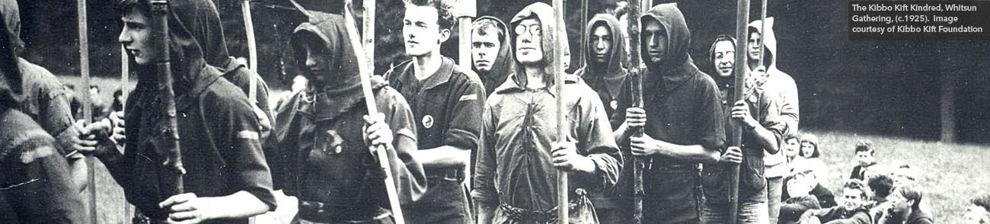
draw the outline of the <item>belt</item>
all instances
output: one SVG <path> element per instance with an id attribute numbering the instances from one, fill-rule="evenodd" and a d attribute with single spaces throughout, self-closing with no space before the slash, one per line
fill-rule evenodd
<path id="1" fill-rule="evenodd" d="M 516 207 L 500 201 L 499 205 L 499 209 L 503 210 L 509 219 L 518 221 L 525 220 L 532 220 L 538 223 L 558 223 L 558 218 L 557 214 L 558 206 L 545 210 L 535 210 Z M 568 209 L 572 211 L 576 209 L 583 198 L 587 193 L 582 189 L 577 189 L 576 192 L 578 196 L 571 199 L 568 204 Z"/>
<path id="2" fill-rule="evenodd" d="M 451 181 L 456 181 L 460 182 L 465 180 L 465 173 L 463 168 L 427 168 L 429 169 L 424 169 L 426 177 L 429 179 L 441 179 Z"/>
<path id="3" fill-rule="evenodd" d="M 344 223 L 375 223 L 393 216 L 389 210 L 379 207 L 374 215 L 369 216 L 356 219 L 352 217 L 342 218 L 338 212 L 347 209 L 339 206 L 333 206 L 325 203 L 313 201 L 304 201 L 300 200 L 299 205 L 299 210 L 298 214 L 299 218 L 309 221 L 321 222 Z"/>
<path id="4" fill-rule="evenodd" d="M 135 213 L 133 218 L 132 219 L 132 224 L 167 224 L 166 220 L 159 220 L 148 217 L 144 215 L 139 211 L 135 210 Z"/>

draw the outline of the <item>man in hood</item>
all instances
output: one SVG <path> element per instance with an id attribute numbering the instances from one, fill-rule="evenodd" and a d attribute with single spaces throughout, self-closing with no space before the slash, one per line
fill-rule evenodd
<path id="1" fill-rule="evenodd" d="M 86 218 L 78 189 L 71 180 L 68 164 L 59 151 L 59 146 L 54 138 L 30 116 L 18 110 L 35 89 L 24 88 L 24 82 L 36 82 L 24 79 L 32 77 L 22 75 L 19 65 L 23 60 L 17 57 L 15 51 L 19 39 L 9 33 L 0 37 L 0 223 L 80 223 Z M 0 3 L 0 17 L 7 19 L 12 11 L 8 6 L 14 3 L 13 12 L 16 12 L 16 3 L 11 0 Z M 0 23 L 0 29 L 10 31 L 8 22 Z"/>
<path id="2" fill-rule="evenodd" d="M 617 147 L 610 135 L 611 129 L 598 96 L 578 76 L 569 75 L 563 80 L 554 80 L 552 70 L 555 60 L 562 60 L 552 53 L 560 41 L 566 41 L 564 33 L 555 33 L 555 28 L 563 22 L 553 17 L 553 9 L 545 3 L 533 3 L 520 11 L 511 21 L 512 36 L 517 67 L 506 82 L 497 88 L 486 103 L 484 114 L 485 145 L 479 155 L 472 195 L 479 205 L 478 214 L 479 223 L 554 223 L 561 218 L 556 216 L 557 204 L 556 197 L 557 193 L 567 193 L 571 199 L 570 217 L 565 217 L 572 223 L 598 223 L 593 207 L 587 196 L 587 192 L 601 192 L 614 186 L 622 163 Z M 555 185 L 558 170 L 568 171 L 568 192 L 557 192 Z M 556 115 L 559 110 L 565 110 L 569 129 L 557 130 Z M 564 94 L 558 96 L 555 92 L 556 85 L 564 85 Z M 557 108 L 558 97 L 564 97 L 565 108 Z M 557 139 L 560 131 L 566 132 L 567 139 Z"/>
<path id="3" fill-rule="evenodd" d="M 207 63 L 204 57 L 207 45 L 200 45 L 189 26 L 198 24 L 189 20 L 211 8 L 210 2 L 203 0 L 169 1 L 168 24 L 168 41 L 175 96 L 176 120 L 179 133 L 170 133 L 166 127 L 167 118 L 156 67 L 161 58 L 161 45 L 151 38 L 152 22 L 150 3 L 138 0 L 123 0 L 116 5 L 124 25 L 118 39 L 126 49 L 138 79 L 138 85 L 128 98 L 124 122 L 99 122 L 90 127 L 103 134 L 96 134 L 100 147 L 87 153 L 95 154 L 105 165 L 118 184 L 124 189 L 127 200 L 138 208 L 137 220 L 155 223 L 163 222 L 246 223 L 249 217 L 275 209 L 270 172 L 261 149 L 258 118 L 245 94 L 238 87 L 220 77 L 223 73 Z M 175 173 L 172 169 L 163 165 L 173 144 L 167 135 L 178 134 L 182 161 L 186 171 L 183 178 L 185 194 L 170 195 Z"/>
<path id="4" fill-rule="evenodd" d="M 615 141 L 631 146 L 631 154 L 652 161 L 643 172 L 645 196 L 643 203 L 643 223 L 699 223 L 699 180 L 698 171 L 699 163 L 716 164 L 719 160 L 719 150 L 723 148 L 725 139 L 724 120 L 718 89 L 712 79 L 696 67 L 688 53 L 690 42 L 690 33 L 682 15 L 675 2 L 655 6 L 642 16 L 641 48 L 644 63 L 647 67 L 643 75 L 643 108 L 631 107 L 632 100 L 629 85 L 625 87 L 619 97 L 617 109 L 612 120 L 620 124 L 615 133 Z M 641 137 L 630 137 L 637 128 L 643 128 L 646 134 Z"/>
<path id="5" fill-rule="evenodd" d="M 25 44 L 20 38 L 20 22 L 18 4 L 16 0 L 0 0 L 0 11 L 3 15 L 4 33 L 9 41 L 4 43 L 9 47 L 13 56 L 13 68 L 17 68 L 20 88 L 25 90 L 21 96 L 20 102 L 15 108 L 28 115 L 50 135 L 56 138 L 56 149 L 67 161 L 69 165 L 68 174 L 76 191 L 82 191 L 87 186 L 87 164 L 81 159 L 85 157 L 75 152 L 91 146 L 91 141 L 85 141 L 80 138 L 83 127 L 83 121 L 75 121 L 71 107 L 70 94 L 52 73 L 46 69 L 30 62 L 18 56 L 25 49 Z"/>
<path id="6" fill-rule="evenodd" d="M 297 218 L 309 223 L 394 223 L 384 183 L 384 173 L 377 161 L 385 159 L 390 163 L 392 178 L 397 189 L 399 202 L 405 209 L 426 191 L 426 177 L 417 157 L 412 155 L 417 143 L 413 114 L 402 95 L 377 76 L 369 80 L 375 96 L 364 96 L 357 62 L 364 54 L 348 35 L 344 17 L 316 11 L 309 11 L 309 20 L 296 27 L 289 41 L 298 64 L 308 81 L 305 90 L 296 93 L 277 109 L 275 127 L 267 146 L 281 153 L 268 158 L 273 169 L 275 188 L 299 199 L 299 212 Z M 374 97 L 380 114 L 369 116 L 364 97 Z M 389 158 L 378 158 L 374 149 L 385 145 Z"/>
<path id="7" fill-rule="evenodd" d="M 478 75 L 485 87 L 486 96 L 491 94 L 499 85 L 505 82 L 509 75 L 514 69 L 514 58 L 512 54 L 512 46 L 507 27 L 502 21 L 494 17 L 488 16 L 483 16 L 475 20 L 472 26 L 471 40 L 472 44 L 471 52 L 472 58 L 472 70 Z"/>
<path id="8" fill-rule="evenodd" d="M 477 150 L 481 133 L 481 114 L 486 96 L 484 87 L 476 74 L 463 70 L 451 59 L 440 55 L 441 44 L 449 38 L 455 21 L 451 11 L 452 6 L 448 0 L 413 0 L 404 4 L 405 10 L 402 29 L 405 45 L 405 53 L 413 59 L 399 64 L 384 75 L 392 88 L 401 93 L 409 104 L 416 122 L 418 149 L 411 152 L 422 164 L 425 170 L 429 186 L 421 201 L 408 206 L 406 221 L 413 224 L 426 223 L 465 223 L 470 222 L 468 195 L 465 182 L 467 169 L 471 161 L 471 152 Z"/>
<path id="9" fill-rule="evenodd" d="M 752 70 L 763 65 L 766 69 L 766 80 L 759 88 L 763 89 L 774 98 L 778 105 L 783 123 L 783 135 L 796 134 L 798 129 L 799 117 L 798 91 L 794 79 L 787 74 L 779 70 L 777 66 L 777 42 L 773 31 L 774 17 L 767 17 L 765 26 L 767 30 L 763 32 L 764 23 L 758 20 L 751 22 L 748 26 L 749 30 L 747 40 L 748 51 L 747 58 L 748 68 Z M 765 153 L 765 167 L 767 180 L 769 213 L 771 218 L 771 222 L 775 221 L 779 213 L 783 181 L 783 176 L 788 172 L 785 163 L 787 158 L 781 153 L 773 154 Z M 760 55 L 760 38 L 764 41 L 766 55 Z"/>

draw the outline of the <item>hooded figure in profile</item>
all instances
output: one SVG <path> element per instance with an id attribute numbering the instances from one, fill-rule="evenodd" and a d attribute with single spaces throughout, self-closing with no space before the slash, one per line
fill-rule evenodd
<path id="1" fill-rule="evenodd" d="M 369 77 L 380 114 L 369 117 L 362 88 L 358 63 L 359 55 L 364 55 L 359 46 L 354 46 L 348 34 L 344 17 L 310 10 L 309 20 L 296 27 L 291 37 L 290 44 L 304 76 L 309 80 L 306 89 L 296 93 L 276 110 L 276 126 L 266 148 L 279 153 L 267 158 L 273 169 L 276 189 L 282 189 L 288 195 L 298 197 L 300 202 L 298 218 L 309 222 L 324 223 L 394 223 L 384 183 L 384 174 L 379 165 L 378 159 L 389 160 L 400 204 L 408 205 L 418 199 L 426 190 L 426 177 L 422 165 L 411 156 L 410 152 L 417 149 L 416 126 L 409 106 L 399 92 L 378 76 Z M 386 144 L 389 158 L 378 158 L 371 146 Z"/>

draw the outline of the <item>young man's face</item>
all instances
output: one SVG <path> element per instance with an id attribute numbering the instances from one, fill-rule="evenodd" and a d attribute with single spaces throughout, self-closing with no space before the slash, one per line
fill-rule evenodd
<path id="1" fill-rule="evenodd" d="M 516 55 L 517 60 L 522 64 L 538 64 L 543 60 L 542 37 L 543 33 L 540 20 L 536 18 L 529 18 L 521 20 L 514 28 L 514 31 L 517 36 L 515 41 Z"/>
<path id="2" fill-rule="evenodd" d="M 484 72 L 491 71 L 493 64 L 497 58 L 501 45 L 501 43 L 498 37 L 497 30 L 493 29 L 489 29 L 484 35 L 476 31 L 472 32 L 471 40 L 472 44 L 471 51 L 472 49 L 472 63 L 477 70 Z"/>
<path id="3" fill-rule="evenodd" d="M 749 60 L 759 60 L 760 58 L 760 46 L 761 34 L 757 32 L 751 31 L 749 34 L 748 40 L 747 45 L 748 43 L 748 54 Z"/>
<path id="4" fill-rule="evenodd" d="M 302 45 L 305 57 L 305 65 L 304 78 L 310 82 L 319 85 L 329 82 L 329 61 L 330 57 L 326 49 L 313 37 L 309 38 L 304 38 Z"/>
<path id="5" fill-rule="evenodd" d="M 864 193 L 862 190 L 856 189 L 844 188 L 843 191 L 842 198 L 840 198 L 840 205 L 847 211 L 852 211 L 861 207 L 865 202 L 865 197 L 863 197 Z"/>
<path id="6" fill-rule="evenodd" d="M 964 214 L 963 219 L 965 224 L 990 224 L 990 213 L 983 207 L 972 204 L 970 204 L 967 208 Z"/>
<path id="7" fill-rule="evenodd" d="M 613 38 L 610 30 L 606 26 L 602 25 L 596 25 L 592 30 L 592 32 L 589 38 L 590 49 L 592 49 L 592 56 L 595 62 L 598 63 L 603 64 L 608 62 L 610 54 L 612 50 Z"/>
<path id="8" fill-rule="evenodd" d="M 118 40 L 133 57 L 135 62 L 139 65 L 147 65 L 153 63 L 158 59 L 159 47 L 155 45 L 151 39 L 151 20 L 136 7 L 131 7 L 121 18 L 123 25 L 120 35 L 118 36 Z"/>
<path id="9" fill-rule="evenodd" d="M 810 158 L 813 154 L 815 150 L 815 145 L 809 142 L 802 142 L 801 145 L 801 156 Z"/>
<path id="10" fill-rule="evenodd" d="M 871 152 L 865 151 L 859 151 L 861 152 L 856 152 L 856 158 L 860 165 L 866 165 L 870 164 L 874 162 L 874 158 Z"/>
<path id="11" fill-rule="evenodd" d="M 641 36 L 646 52 L 647 60 L 652 63 L 660 63 L 665 54 L 668 49 L 668 36 L 664 27 L 658 21 L 650 19 L 643 24 L 642 38 Z"/>
<path id="12" fill-rule="evenodd" d="M 891 203 L 892 207 L 892 211 L 898 214 L 903 214 L 909 209 L 910 209 L 914 201 L 906 198 L 899 192 L 896 191 L 887 196 L 887 201 Z"/>
<path id="13" fill-rule="evenodd" d="M 405 50 L 407 55 L 415 57 L 420 56 L 424 56 L 433 53 L 438 53 L 441 45 L 448 37 L 450 30 L 446 29 L 441 29 L 438 22 L 439 17 L 439 13 L 437 9 L 431 6 L 419 6 L 411 4 L 406 4 L 405 16 L 403 20 L 403 33 L 405 44 Z"/>
<path id="14" fill-rule="evenodd" d="M 790 138 L 785 140 L 783 147 L 784 155 L 788 157 L 789 158 L 793 158 L 797 156 L 800 149 L 800 143 L 797 138 Z"/>
<path id="15" fill-rule="evenodd" d="M 734 62 L 734 46 L 731 41 L 726 40 L 724 41 L 720 41 L 715 44 L 714 51 L 713 63 L 719 76 L 724 77 L 729 77 L 732 75 Z"/>

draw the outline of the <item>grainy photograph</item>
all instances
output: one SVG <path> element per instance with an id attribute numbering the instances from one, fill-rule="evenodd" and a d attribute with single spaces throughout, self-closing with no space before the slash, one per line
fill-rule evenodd
<path id="1" fill-rule="evenodd" d="M 297 224 L 324 223 L 492 224 L 791 223 L 917 224 L 940 223 L 990 224 L 990 175 L 990 74 L 990 0 L 416 0 L 0 0 L 0 224 L 42 223 L 119 224 L 200 223 Z"/>

